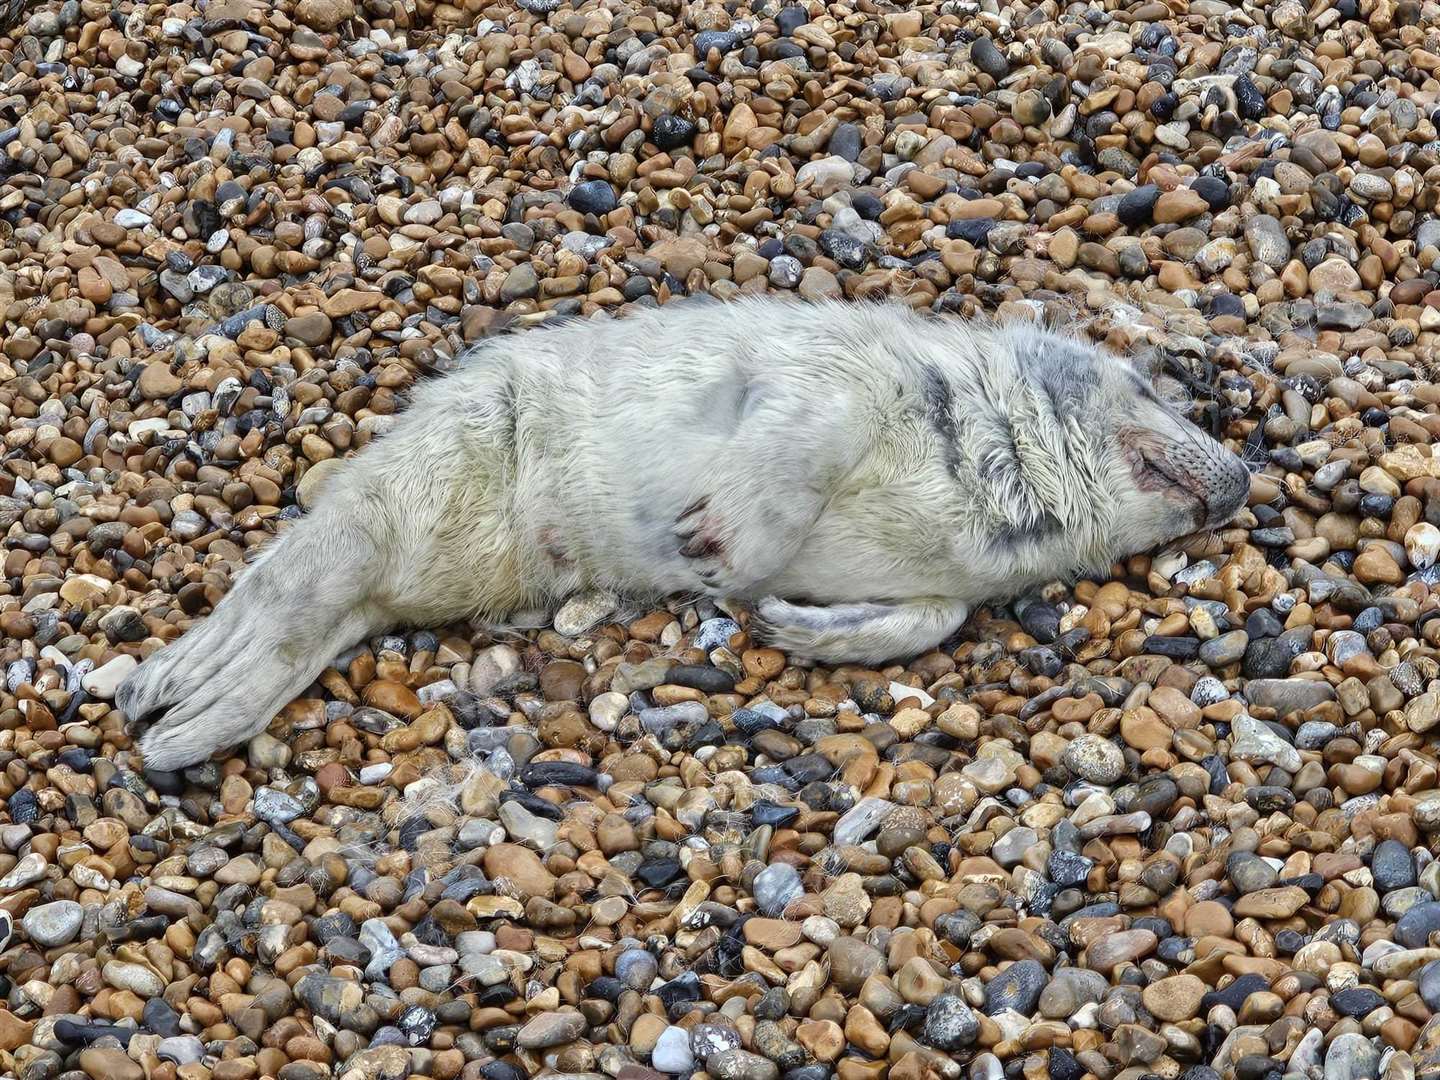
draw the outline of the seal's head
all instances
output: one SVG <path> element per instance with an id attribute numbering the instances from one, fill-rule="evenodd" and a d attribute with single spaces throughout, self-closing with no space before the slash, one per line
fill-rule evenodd
<path id="1" fill-rule="evenodd" d="M 1188 533 L 1224 526 L 1244 504 L 1250 489 L 1250 475 L 1242 459 L 1187 419 L 1175 402 L 1159 392 L 1144 363 L 1127 358 L 1112 357 L 1105 383 L 1110 389 L 1099 398 L 1110 419 L 1105 427 L 1111 479 L 1108 488 L 1114 503 L 1108 538 L 1116 557 L 1154 549 Z"/>
<path id="2" fill-rule="evenodd" d="M 1250 487 L 1250 473 L 1240 458 L 1183 416 L 1174 404 L 1157 393 L 1148 374 L 1131 362 L 1118 365 L 1134 393 L 1126 407 L 1129 416 L 1119 420 L 1114 429 L 1113 452 L 1117 454 L 1132 485 L 1117 485 L 1120 519 L 1117 523 L 1117 538 L 1125 538 L 1123 546 L 1143 550 L 1193 531 L 1216 528 L 1228 522 L 1246 501 Z"/>
<path id="3" fill-rule="evenodd" d="M 1098 572 L 1130 554 L 1158 548 L 1184 535 L 1225 525 L 1246 501 L 1250 486 L 1249 471 L 1237 455 L 1188 420 L 1174 400 L 1161 393 L 1145 359 L 1110 354 L 1073 334 L 1034 326 L 1002 332 L 1000 346 L 1009 346 L 1029 399 L 1039 401 L 1033 417 L 1010 415 L 1009 442 L 1021 467 L 1013 471 L 1017 482 L 1005 490 L 1020 494 L 1007 505 L 1020 507 L 1022 527 L 1008 533 L 1029 543 L 1038 560 L 1066 561 L 1079 572 Z M 1047 443 L 1046 459 L 1061 463 L 1049 475 L 1024 467 L 1031 445 Z"/>

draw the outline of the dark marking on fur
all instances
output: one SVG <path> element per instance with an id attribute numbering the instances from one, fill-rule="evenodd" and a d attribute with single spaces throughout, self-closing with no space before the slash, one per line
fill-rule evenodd
<path id="1" fill-rule="evenodd" d="M 677 306 L 681 309 L 688 310 L 711 307 L 715 307 L 724 302 L 711 293 L 691 293 L 673 299 L 667 302 L 666 307 Z M 632 272 L 640 272 L 633 269 L 633 265 L 627 262 L 627 266 L 631 266 Z"/>
<path id="2" fill-rule="evenodd" d="M 887 613 L 889 609 L 886 605 L 869 604 L 867 605 L 846 605 L 831 610 L 830 617 L 819 620 L 818 628 L 831 630 L 851 628 L 862 625 Z M 821 607 L 821 611 L 827 610 Z"/>
<path id="3" fill-rule="evenodd" d="M 999 546 L 1014 546 L 1021 543 L 1030 542 L 1040 543 L 1054 538 L 1064 531 L 1064 525 L 1055 515 L 1047 511 L 1037 520 L 1025 525 L 1010 524 L 998 529 L 994 543 Z"/>
<path id="4" fill-rule="evenodd" d="M 940 439 L 943 458 L 947 472 L 955 479 L 959 478 L 962 460 L 959 448 L 960 433 L 955 415 L 953 389 L 941 371 L 932 364 L 924 362 L 921 366 L 922 382 L 922 393 L 925 409 L 925 418 Z"/>
<path id="5" fill-rule="evenodd" d="M 1182 358 L 1165 352 L 1161 359 L 1161 372 L 1177 381 L 1184 390 L 1193 396 L 1192 413 L 1197 410 L 1202 414 L 1204 422 L 1198 426 L 1217 441 L 1221 441 L 1225 418 L 1221 403 L 1220 392 L 1217 387 L 1219 369 L 1209 360 L 1196 361 L 1201 372 L 1192 372 Z"/>
<path id="6" fill-rule="evenodd" d="M 1060 347 L 1053 353 L 1036 358 L 1031 366 L 1034 382 L 1044 394 L 1054 415 L 1061 420 L 1083 414 L 1085 403 L 1091 398 L 1099 383 L 1099 377 L 1092 358 L 1082 350 Z"/>
<path id="7" fill-rule="evenodd" d="M 506 447 L 514 447 L 517 443 L 518 411 L 514 385 L 508 377 L 495 391 L 496 401 L 504 419 L 505 443 Z"/>
<path id="8" fill-rule="evenodd" d="M 792 603 L 786 613 L 786 624 L 818 632 L 831 632 L 856 628 L 889 612 L 890 605 L 876 604 L 816 605 Z"/>
<path id="9" fill-rule="evenodd" d="M 993 425 L 1003 430 L 1005 441 L 1003 446 L 993 447 L 980 463 L 978 470 L 982 478 L 988 483 L 998 485 L 1005 483 L 1008 474 L 1016 474 L 1016 479 L 1029 492 L 1029 485 L 1024 483 L 1019 456 L 1015 446 L 1015 436 L 1013 424 L 1009 415 L 1003 412 L 992 418 Z"/>
<path id="10" fill-rule="evenodd" d="M 141 715 L 132 718 L 127 715 L 127 721 L 123 728 L 127 733 L 136 738 L 162 719 L 166 705 L 157 705 Z M 121 709 L 126 709 L 122 702 Z"/>

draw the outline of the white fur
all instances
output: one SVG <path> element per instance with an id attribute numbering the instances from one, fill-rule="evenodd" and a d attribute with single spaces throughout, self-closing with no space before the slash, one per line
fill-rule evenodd
<path id="1" fill-rule="evenodd" d="M 759 298 L 731 304 L 681 304 L 620 319 L 597 319 L 497 338 L 476 348 L 456 374 L 421 384 L 395 431 L 345 463 L 326 483 L 315 509 L 265 552 L 208 619 L 141 665 L 119 693 L 126 715 L 152 724 L 140 744 L 152 768 L 186 765 L 257 732 L 354 640 L 398 624 L 437 624 L 549 607 L 581 587 L 601 587 L 634 599 L 688 592 L 761 603 L 759 628 L 795 653 L 822 660 L 877 661 L 930 648 L 960 627 L 970 607 L 1061 577 L 1105 570 L 1114 560 L 1208 524 L 1184 492 L 1141 490 L 1124 433 L 1139 433 L 1146 448 L 1179 447 L 1205 491 L 1219 491 L 1228 517 L 1238 461 L 1159 401 L 1142 395 L 1131 363 L 1031 324 L 996 325 L 924 318 L 899 305 L 804 304 Z"/>

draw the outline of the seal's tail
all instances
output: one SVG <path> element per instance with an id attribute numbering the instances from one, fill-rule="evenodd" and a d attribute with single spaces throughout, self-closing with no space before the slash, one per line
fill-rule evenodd
<path id="1" fill-rule="evenodd" d="M 306 688 L 344 648 L 388 625 L 368 589 L 377 555 L 365 515 L 350 512 L 343 499 L 324 500 L 314 513 L 302 519 L 238 576 L 237 583 L 206 620 L 143 662 L 119 689 L 116 700 L 135 730 L 143 731 L 139 744 L 147 768 L 172 769 L 190 765 L 262 731 L 281 708 Z"/>

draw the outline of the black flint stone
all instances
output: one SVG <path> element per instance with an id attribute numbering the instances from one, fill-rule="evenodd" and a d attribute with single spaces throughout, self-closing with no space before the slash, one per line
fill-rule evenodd
<path id="1" fill-rule="evenodd" d="M 415 851 L 419 837 L 425 833 L 431 831 L 433 827 L 428 820 L 422 817 L 416 816 L 408 819 L 401 823 L 399 830 L 399 844 L 405 851 Z"/>
<path id="2" fill-rule="evenodd" d="M 1224 209 L 1230 204 L 1230 192 L 1228 183 L 1218 177 L 1202 175 L 1191 184 L 1191 188 L 1205 200 L 1212 211 L 1219 211 Z"/>
<path id="3" fill-rule="evenodd" d="M 555 821 L 564 821 L 564 812 L 554 804 L 527 791 L 511 788 L 499 795 L 499 802 L 515 801 L 530 813 Z"/>
<path id="4" fill-rule="evenodd" d="M 1054 650 L 1042 645 L 1038 645 L 1022 650 L 1019 655 L 1019 661 L 1033 674 L 1053 679 L 1063 670 L 1064 662 Z"/>
<path id="5" fill-rule="evenodd" d="M 583 182 L 573 187 L 567 199 L 571 207 L 582 213 L 606 214 L 615 209 L 618 203 L 614 190 L 607 181 L 597 179 Z"/>
<path id="6" fill-rule="evenodd" d="M 714 746 L 723 745 L 726 741 L 726 734 L 722 726 L 716 721 L 711 720 L 703 724 L 692 732 L 687 741 L 688 748 L 692 750 L 705 746 Z"/>
<path id="7" fill-rule="evenodd" d="M 1241 114 L 1246 119 L 1255 120 L 1264 116 L 1267 110 L 1267 104 L 1263 95 L 1250 77 L 1244 73 L 1237 77 L 1233 87 Z"/>
<path id="8" fill-rule="evenodd" d="M 1155 934 L 1162 941 L 1170 938 L 1174 935 L 1174 930 L 1168 919 L 1157 916 L 1140 916 L 1133 920 L 1131 928 L 1148 930 Z"/>
<path id="9" fill-rule="evenodd" d="M 1209 992 L 1202 997 L 1200 1008 L 1202 1016 L 1216 1005 L 1224 1005 L 1237 1013 L 1252 994 L 1269 990 L 1269 981 L 1262 976 L 1257 974 L 1246 974 L 1240 976 L 1223 989 Z"/>
<path id="10" fill-rule="evenodd" d="M 406 1009 L 397 1022 L 397 1026 L 406 1036 L 412 1045 L 418 1045 L 428 1041 L 434 1030 L 436 1023 L 436 1016 L 429 1010 L 417 1005 Z"/>
<path id="11" fill-rule="evenodd" d="M 599 773 L 594 769 L 571 762 L 553 761 L 529 765 L 521 773 L 521 781 L 531 789 L 547 786 L 576 787 L 594 787 Z"/>
<path id="12" fill-rule="evenodd" d="M 696 56 L 703 59 L 713 47 L 723 53 L 733 51 L 739 44 L 741 40 L 740 35 L 730 31 L 714 30 L 707 30 L 697 34 L 693 41 Z"/>
<path id="13" fill-rule="evenodd" d="M 446 886 L 440 897 L 462 903 L 476 896 L 487 893 L 491 887 L 489 882 L 482 877 L 463 879 Z"/>
<path id="14" fill-rule="evenodd" d="M 1332 1007 L 1343 1016 L 1361 1018 L 1387 1004 L 1385 998 L 1377 991 L 1368 987 L 1353 987 L 1331 995 L 1329 1000 Z"/>
<path id="15" fill-rule="evenodd" d="M 732 721 L 740 732 L 748 737 L 764 730 L 780 729 L 781 725 L 778 721 L 758 711 L 742 708 L 734 711 L 731 716 Z"/>
<path id="16" fill-rule="evenodd" d="M 925 1006 L 908 1004 L 900 1007 L 890 1018 L 887 1025 L 888 1032 L 892 1034 L 902 1030 L 914 1030 L 924 1023 L 928 1010 Z"/>
<path id="17" fill-rule="evenodd" d="M 1298 886 L 1303 889 L 1313 897 L 1325 886 L 1325 880 L 1321 875 L 1313 873 L 1277 880 L 1277 887 Z"/>
<path id="18" fill-rule="evenodd" d="M 1051 1047 L 1049 1054 L 1048 1071 L 1050 1080 L 1080 1080 L 1087 1072 L 1086 1068 L 1080 1064 L 1072 1052 L 1064 1047 Z"/>
<path id="19" fill-rule="evenodd" d="M 514 989 L 507 983 L 501 983 L 483 989 L 477 996 L 477 1006 L 486 1007 L 497 1006 L 502 1007 L 515 999 L 517 995 Z"/>
<path id="20" fill-rule="evenodd" d="M 1177 937 L 1168 937 L 1158 943 L 1156 951 L 1156 955 L 1161 959 L 1171 963 L 1180 963 L 1188 951 L 1193 948 L 1193 939 Z"/>
<path id="21" fill-rule="evenodd" d="M 851 206 L 863 220 L 877 220 L 884 211 L 885 207 L 879 198 L 868 192 L 857 192 L 852 197 Z M 832 136 L 830 147 L 832 153 L 839 153 L 835 148 L 835 140 Z M 950 228 L 954 226 L 955 222 L 951 222 L 947 229 L 947 236 Z M 852 125 L 842 125 L 843 129 Z"/>
<path id="22" fill-rule="evenodd" d="M 601 976 L 588 985 L 586 992 L 588 996 L 599 998 L 612 1003 L 618 1000 L 628 989 L 627 985 L 620 980 L 612 976 Z"/>
<path id="23" fill-rule="evenodd" d="M 1179 660 L 1190 660 L 1199 655 L 1200 639 L 1191 637 L 1168 637 L 1153 635 L 1146 639 L 1143 648 L 1143 653 Z"/>
<path id="24" fill-rule="evenodd" d="M 782 8 L 776 15 L 777 27 L 782 35 L 788 36 L 794 33 L 799 27 L 808 23 L 809 17 L 807 10 L 799 5 L 792 5 Z"/>
<path id="25" fill-rule="evenodd" d="M 1019 621 L 1023 630 L 1042 644 L 1054 643 L 1060 634 L 1061 613 L 1054 606 L 1037 601 L 1026 606 L 1019 616 Z"/>
<path id="26" fill-rule="evenodd" d="M 479 1074 L 487 1080 L 526 1080 L 526 1074 L 524 1070 L 512 1063 L 497 1059 L 489 1062 L 479 1067 Z"/>
<path id="27" fill-rule="evenodd" d="M 1037 1004 L 1041 993 L 1049 981 L 1049 974 L 1039 962 L 1031 958 L 1014 963 L 985 985 L 983 1011 L 989 1016 L 1008 1010 L 1013 1010 L 1027 1016 L 1032 1014 Z"/>
<path id="28" fill-rule="evenodd" d="M 1160 192 L 1156 184 L 1145 184 L 1135 188 L 1121 197 L 1116 213 L 1122 224 L 1132 228 L 1143 224 L 1149 221 Z"/>
<path id="29" fill-rule="evenodd" d="M 799 816 L 800 812 L 799 807 L 789 806 L 784 806 L 765 800 L 759 800 L 751 806 L 751 815 L 753 823 L 757 826 L 764 825 L 779 827 L 787 824 Z"/>
<path id="30" fill-rule="evenodd" d="M 1051 851 L 1047 864 L 1047 871 L 1051 880 L 1061 887 L 1082 886 L 1094 865 L 1093 860 L 1083 856 L 1059 850 Z"/>
<path id="31" fill-rule="evenodd" d="M 8 799 L 8 807 L 12 823 L 17 824 L 27 824 L 36 820 L 39 816 L 38 797 L 28 788 L 20 788 Z"/>
<path id="32" fill-rule="evenodd" d="M 323 946 L 329 943 L 332 939 L 340 937 L 354 937 L 358 932 L 358 928 L 350 915 L 342 911 L 334 911 L 318 918 L 310 925 L 309 936 Z"/>
<path id="33" fill-rule="evenodd" d="M 1276 948 L 1284 955 L 1292 955 L 1309 942 L 1305 935 L 1291 929 L 1285 929 L 1275 933 Z"/>
<path id="34" fill-rule="evenodd" d="M 679 879 L 684 874 L 678 859 L 663 858 L 645 861 L 636 871 L 636 876 L 649 888 L 661 888 Z"/>
<path id="35" fill-rule="evenodd" d="M 842 266 L 854 270 L 863 269 L 869 260 L 869 248 L 864 242 L 836 229 L 827 229 L 820 234 L 819 243 L 823 252 Z"/>
<path id="36" fill-rule="evenodd" d="M 152 1033 L 165 1037 L 172 1037 L 180 1034 L 180 1018 L 177 1012 L 161 998 L 151 998 L 144 1006 L 141 1019 L 142 1027 Z"/>
<path id="37" fill-rule="evenodd" d="M 989 233 L 999 223 L 993 218 L 975 218 L 952 220 L 946 227 L 946 238 L 964 240 L 977 247 L 983 245 Z"/>
<path id="38" fill-rule="evenodd" d="M 766 766 L 754 770 L 751 777 L 753 783 L 757 785 L 768 783 L 778 784 L 792 790 L 800 786 L 781 766 Z"/>
<path id="39" fill-rule="evenodd" d="M 85 1045 L 107 1036 L 117 1039 L 123 1046 L 127 1046 L 132 1036 L 137 1033 L 135 1029 L 102 1023 L 79 1023 L 66 1019 L 60 1019 L 55 1022 L 54 1035 L 63 1042 L 74 1045 Z"/>
<path id="40" fill-rule="evenodd" d="M 682 686 L 708 693 L 731 693 L 735 685 L 735 678 L 721 669 L 702 665 L 676 665 L 668 670 L 665 676 L 665 681 L 670 684 Z"/>
<path id="41" fill-rule="evenodd" d="M 693 972 L 688 972 L 659 987 L 655 992 L 668 1010 L 677 1004 L 701 1000 L 701 987 L 698 976 Z"/>
<path id="42" fill-rule="evenodd" d="M 795 780 L 803 784 L 822 780 L 832 775 L 834 767 L 826 757 L 817 753 L 813 753 L 794 758 L 784 763 L 783 768 Z"/>
<path id="43" fill-rule="evenodd" d="M 1382 893 L 1412 887 L 1417 883 L 1415 864 L 1409 850 L 1404 843 L 1394 840 L 1385 840 L 1378 844 L 1372 857 L 1371 870 L 1375 885 Z"/>
<path id="44" fill-rule="evenodd" d="M 652 133 L 653 142 L 662 150 L 670 150 L 689 145 L 698 131 L 697 125 L 687 118 L 670 114 L 663 114 L 654 121 Z"/>

